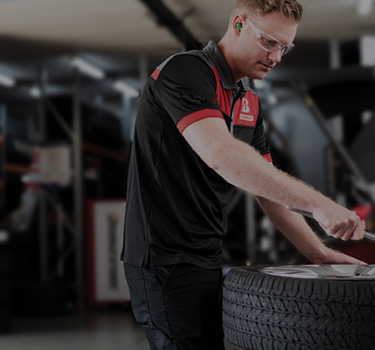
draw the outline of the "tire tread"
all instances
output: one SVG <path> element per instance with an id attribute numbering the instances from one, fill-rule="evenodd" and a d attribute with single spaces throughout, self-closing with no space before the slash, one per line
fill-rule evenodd
<path id="1" fill-rule="evenodd" d="M 243 349 L 276 350 L 294 350 L 375 349 L 375 281 L 371 280 L 361 281 L 321 280 L 298 279 L 262 274 L 257 267 L 233 268 L 224 279 L 223 300 L 223 321 L 225 338 L 231 343 Z"/>

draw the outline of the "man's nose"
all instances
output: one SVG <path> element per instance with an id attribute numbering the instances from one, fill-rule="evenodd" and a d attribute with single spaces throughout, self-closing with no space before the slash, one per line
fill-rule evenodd
<path id="1" fill-rule="evenodd" d="M 283 50 L 280 49 L 270 52 L 269 57 L 272 61 L 276 64 L 280 63 L 282 58 L 282 51 Z"/>

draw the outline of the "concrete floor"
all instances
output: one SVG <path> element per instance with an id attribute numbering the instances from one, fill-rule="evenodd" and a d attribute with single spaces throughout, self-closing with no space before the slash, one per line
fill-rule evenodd
<path id="1" fill-rule="evenodd" d="M 150 350 L 144 335 L 142 328 L 135 322 L 130 310 L 121 309 L 113 311 L 99 311 L 93 312 L 83 315 L 64 316 L 51 318 L 31 318 L 13 319 L 10 331 L 4 334 L 0 334 L 0 350 L 97 350 Z M 226 350 L 234 350 L 234 348 L 227 344 Z"/>
<path id="2" fill-rule="evenodd" d="M 66 316 L 51 318 L 25 318 L 13 320 L 10 332 L 0 335 L 0 350 L 67 350 L 71 349 L 88 350 L 149 350 L 145 337 L 141 328 L 134 320 L 129 310 L 111 312 L 105 311 L 93 312 L 83 315 Z"/>

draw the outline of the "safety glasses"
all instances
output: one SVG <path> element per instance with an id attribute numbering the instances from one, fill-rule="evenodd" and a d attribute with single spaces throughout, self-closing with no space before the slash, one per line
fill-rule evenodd
<path id="1" fill-rule="evenodd" d="M 276 39 L 259 28 L 250 20 L 246 19 L 247 22 L 255 32 L 258 45 L 263 49 L 269 52 L 273 52 L 279 50 L 281 50 L 281 52 L 283 56 L 290 52 L 294 46 L 293 42 L 291 45 L 281 44 L 279 40 L 277 39 Z"/>

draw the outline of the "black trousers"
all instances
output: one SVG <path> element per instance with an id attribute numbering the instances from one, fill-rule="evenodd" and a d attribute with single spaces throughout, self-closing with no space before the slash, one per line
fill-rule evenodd
<path id="1" fill-rule="evenodd" d="M 141 267 L 136 267 L 128 264 L 124 264 L 126 278 L 129 286 L 132 309 L 137 322 L 141 324 L 145 331 L 147 339 L 152 350 L 224 350 L 222 323 L 222 270 L 209 270 L 186 264 L 182 264 L 167 266 L 157 266 L 146 269 Z"/>

